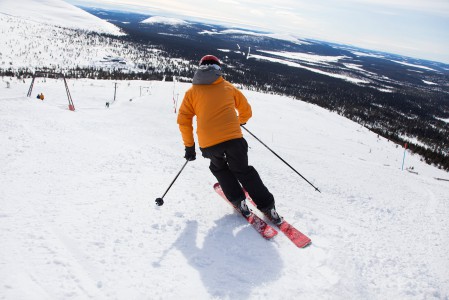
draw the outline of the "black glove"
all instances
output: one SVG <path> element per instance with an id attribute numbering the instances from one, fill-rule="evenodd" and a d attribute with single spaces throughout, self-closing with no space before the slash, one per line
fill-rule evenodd
<path id="1" fill-rule="evenodd" d="M 185 154 L 184 158 L 189 161 L 192 161 L 196 159 L 196 156 L 195 145 L 189 147 L 185 147 Z"/>

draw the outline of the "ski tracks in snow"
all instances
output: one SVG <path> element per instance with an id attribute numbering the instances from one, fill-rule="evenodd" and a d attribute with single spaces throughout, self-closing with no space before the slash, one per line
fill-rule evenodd
<path id="1" fill-rule="evenodd" d="M 428 188 L 422 189 L 426 184 L 418 183 L 421 179 L 409 173 L 393 172 L 392 176 L 403 176 L 401 181 L 385 178 L 384 183 L 388 188 L 390 194 L 373 194 L 370 205 L 365 207 L 367 214 L 363 213 L 371 228 L 359 237 L 359 242 L 353 244 L 353 254 L 364 254 L 358 258 L 354 257 L 354 262 L 360 270 L 362 276 L 368 284 L 369 294 L 382 292 L 392 298 L 417 297 L 424 295 L 431 298 L 444 298 L 446 284 L 448 280 L 447 268 L 437 267 L 445 263 L 444 250 L 439 245 L 448 240 L 447 236 L 440 231 L 441 219 L 435 222 L 435 216 L 439 214 L 435 210 L 437 204 L 435 196 Z M 430 262 L 429 258 L 436 259 L 440 262 Z"/>
<path id="2" fill-rule="evenodd" d="M 350 186 L 345 190 L 340 186 L 323 193 L 319 196 L 304 194 L 299 202 L 295 214 L 295 220 L 301 224 L 297 228 L 307 228 L 306 232 L 312 240 L 311 251 L 308 255 L 310 268 L 319 272 L 328 283 L 320 288 L 329 292 L 324 294 L 334 299 L 361 298 L 368 299 L 380 293 L 389 298 L 429 297 L 438 299 L 447 297 L 448 275 L 448 263 L 445 252 L 448 239 L 447 234 L 439 229 L 449 209 L 444 203 L 441 184 L 431 179 L 417 177 L 411 174 L 393 170 L 389 173 L 384 173 L 385 178 L 377 182 L 385 185 L 382 189 L 366 186 L 363 196 Z M 370 176 L 377 176 L 376 172 L 356 179 L 354 177 L 351 183 L 355 185 L 363 185 L 370 181 Z M 403 176 L 405 180 L 399 181 L 388 176 Z M 287 193 L 287 199 L 295 199 L 295 196 Z M 428 188 L 422 189 L 426 184 Z"/>
<path id="3" fill-rule="evenodd" d="M 125 84 L 118 89 L 118 102 L 104 109 L 105 94 L 113 92 L 111 82 L 83 80 L 70 82 L 77 112 L 70 112 L 59 102 L 65 98 L 63 87 L 58 93 L 55 82 L 48 80 L 49 89 L 44 102 L 31 98 L 12 98 L 14 92 L 25 96 L 28 85 L 14 83 L 7 100 L 0 104 L 0 164 L 1 186 L 0 231 L 3 240 L 0 246 L 0 294 L 8 299 L 210 299 L 400 299 L 447 298 L 449 293 L 448 235 L 447 183 L 395 169 L 397 149 L 336 115 L 297 101 L 249 92 L 256 115 L 250 124 L 256 134 L 266 132 L 266 124 L 273 116 L 272 101 L 277 101 L 278 116 L 283 116 L 283 123 L 271 122 L 270 128 L 285 135 L 267 133 L 280 153 L 322 190 L 322 195 L 315 192 L 253 140 L 249 140 L 253 164 L 275 196 L 278 210 L 292 224 L 312 239 L 312 245 L 305 249 L 298 249 L 281 233 L 271 241 L 265 241 L 212 190 L 214 179 L 208 169 L 208 162 L 198 154 L 196 161 L 188 164 L 166 197 L 164 207 L 155 207 L 154 199 L 161 196 L 183 164 L 183 151 L 172 103 L 172 83 L 154 82 L 151 96 L 128 101 L 145 82 Z M 87 88 L 91 97 L 78 97 Z M 359 136 L 351 141 L 348 137 L 357 132 Z"/>

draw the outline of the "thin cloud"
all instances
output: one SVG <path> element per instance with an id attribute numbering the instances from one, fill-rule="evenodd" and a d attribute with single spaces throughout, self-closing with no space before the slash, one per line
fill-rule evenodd
<path id="1" fill-rule="evenodd" d="M 445 0 L 385 0 L 346 0 L 342 2 L 344 2 L 355 5 L 377 7 L 381 7 L 393 9 L 406 10 L 422 12 L 431 13 L 439 15 L 445 15 L 449 17 L 449 1 Z M 329 1 L 335 3 L 335 5 L 340 3 L 343 1 L 331 0 Z"/>

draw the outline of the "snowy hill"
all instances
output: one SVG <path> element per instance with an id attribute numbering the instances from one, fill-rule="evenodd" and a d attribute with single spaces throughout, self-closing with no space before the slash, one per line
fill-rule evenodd
<path id="1" fill-rule="evenodd" d="M 146 19 L 142 21 L 142 23 L 153 24 L 166 24 L 175 26 L 178 25 L 185 25 L 189 23 L 185 21 L 180 19 L 157 16 L 154 16 L 156 17 L 151 17 Z"/>
<path id="2" fill-rule="evenodd" d="M 183 147 L 173 111 L 173 95 L 181 97 L 190 84 L 168 82 L 118 81 L 117 99 L 107 110 L 104 103 L 113 99 L 114 81 L 68 80 L 77 111 L 68 111 L 63 82 L 50 79 L 37 79 L 33 94 L 44 92 L 45 100 L 24 97 L 31 81 L 4 78 L 0 85 L 0 234 L 0 299 L 350 299 L 447 299 L 449 295 L 448 183 L 434 178 L 449 179 L 449 175 L 420 161 L 418 156 L 406 154 L 405 169 L 413 167 L 413 173 L 401 169 L 403 150 L 359 125 L 316 106 L 284 97 L 244 91 L 253 107 L 254 116 L 246 126 L 323 191 L 317 193 L 254 139 L 246 135 L 250 148 L 250 163 L 255 166 L 277 200 L 277 207 L 287 220 L 311 237 L 313 244 L 305 249 L 297 249 L 281 234 L 272 241 L 265 241 L 212 190 L 214 180 L 208 169 L 208 162 L 199 155 L 196 161 L 189 163 L 165 198 L 165 205 L 159 208 L 154 205 L 154 199 L 161 196 L 183 164 Z"/>
<path id="3" fill-rule="evenodd" d="M 142 45 L 84 30 L 63 28 L 58 26 L 40 23 L 21 17 L 16 17 L 2 13 L 3 2 L 0 2 L 0 34 L 1 38 L 0 49 L 0 71 L 9 71 L 15 73 L 28 72 L 32 73 L 36 70 L 46 70 L 67 73 L 72 72 L 71 76 L 79 76 L 75 70 L 82 68 L 86 70 L 92 70 L 90 76 L 95 71 L 110 74 L 116 70 L 126 74 L 132 72 L 160 73 L 165 69 L 175 68 L 179 61 L 168 57 L 160 50 L 151 45 Z"/>
<path id="4" fill-rule="evenodd" d="M 2 0 L 0 3 L 0 13 L 43 24 L 54 25 L 65 28 L 86 30 L 101 33 L 106 33 L 114 35 L 123 35 L 119 28 L 108 22 L 90 14 L 79 8 L 60 0 Z"/>

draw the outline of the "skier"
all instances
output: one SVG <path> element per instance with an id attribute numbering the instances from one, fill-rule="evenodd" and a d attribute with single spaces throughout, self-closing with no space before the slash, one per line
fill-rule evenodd
<path id="1" fill-rule="evenodd" d="M 177 119 L 185 147 L 185 159 L 192 161 L 196 159 L 196 155 L 192 121 L 195 115 L 197 119 L 197 129 L 198 141 L 203 157 L 210 159 L 209 169 L 216 178 L 221 186 L 224 193 L 229 201 L 246 216 L 251 215 L 246 202 L 246 197 L 242 187 L 246 190 L 257 206 L 269 219 L 278 225 L 282 223 L 283 219 L 276 211 L 274 198 L 264 184 L 255 168 L 248 165 L 248 145 L 243 136 L 240 126 L 245 124 L 252 116 L 251 107 L 243 94 L 229 82 L 223 79 L 221 69 L 221 62 L 216 56 L 208 55 L 201 58 L 198 70 L 194 73 L 193 84 L 185 94 Z"/>

